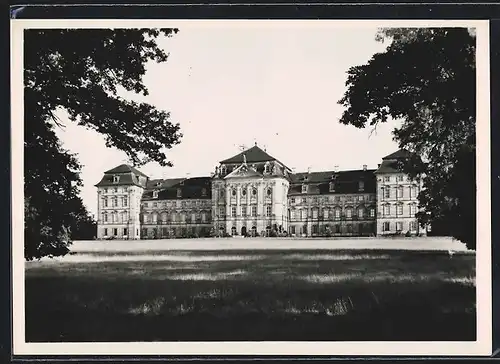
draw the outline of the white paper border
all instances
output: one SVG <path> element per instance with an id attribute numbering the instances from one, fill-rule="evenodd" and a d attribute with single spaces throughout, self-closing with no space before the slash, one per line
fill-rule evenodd
<path id="1" fill-rule="evenodd" d="M 489 64 L 489 21 L 485 20 L 174 20 L 45 20 L 16 20 L 11 20 L 11 38 L 12 156 L 12 226 L 13 328 L 13 355 L 327 355 L 331 356 L 342 355 L 356 356 L 363 355 L 454 356 L 491 355 L 492 348 L 491 263 L 490 157 L 490 87 Z M 348 28 L 357 29 L 364 27 L 465 27 L 476 28 L 477 40 L 477 230 L 476 272 L 477 276 L 477 341 L 473 342 L 237 342 L 229 342 L 101 343 L 25 343 L 24 294 L 24 240 L 23 137 L 24 133 L 23 100 L 23 30 L 29 28 L 117 28 L 188 27 L 280 27 L 284 26 Z"/>

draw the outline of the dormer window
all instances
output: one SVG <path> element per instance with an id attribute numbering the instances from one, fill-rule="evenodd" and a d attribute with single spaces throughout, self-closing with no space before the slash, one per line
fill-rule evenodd
<path id="1" fill-rule="evenodd" d="M 182 197 L 182 191 L 179 187 L 177 190 L 177 196 L 178 198 Z"/>
<path id="2" fill-rule="evenodd" d="M 120 178 L 119 176 L 113 176 L 113 183 L 118 183 Z"/>
<path id="3" fill-rule="evenodd" d="M 308 176 L 306 174 L 303 178 L 304 181 L 307 181 L 308 180 Z"/>
<path id="4" fill-rule="evenodd" d="M 270 172 L 270 168 L 269 164 L 266 164 L 264 167 L 264 173 L 268 173 Z"/>
<path id="5" fill-rule="evenodd" d="M 153 191 L 153 198 L 158 198 L 158 191 Z"/>
<path id="6" fill-rule="evenodd" d="M 307 193 L 307 185 L 303 184 L 302 187 L 302 193 Z"/>
<path id="7" fill-rule="evenodd" d="M 162 184 L 161 180 L 160 182 L 159 180 L 156 184 L 157 187 L 160 187 Z"/>
<path id="8" fill-rule="evenodd" d="M 359 181 L 359 191 L 364 191 L 364 181 Z"/>
<path id="9" fill-rule="evenodd" d="M 334 182 L 330 182 L 329 185 L 329 192 L 335 192 L 335 184 Z"/>
<path id="10" fill-rule="evenodd" d="M 206 196 L 207 194 L 207 189 L 206 188 L 202 188 L 201 194 L 203 195 L 201 196 Z"/>
<path id="11" fill-rule="evenodd" d="M 227 170 L 226 166 L 224 164 L 221 168 L 221 174 L 224 175 L 226 174 Z"/>
<path id="12" fill-rule="evenodd" d="M 182 186 L 184 185 L 184 181 L 183 179 L 180 183 L 181 187 Z"/>

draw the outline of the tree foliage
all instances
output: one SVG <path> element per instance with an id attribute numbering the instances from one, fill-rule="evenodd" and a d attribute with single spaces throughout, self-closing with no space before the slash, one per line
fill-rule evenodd
<path id="1" fill-rule="evenodd" d="M 164 166 L 171 165 L 164 152 L 180 141 L 179 125 L 171 123 L 169 113 L 148 104 L 127 100 L 121 94 L 131 93 L 148 95 L 148 90 L 143 81 L 147 62 L 165 62 L 169 56 L 156 44 L 159 37 L 171 37 L 178 29 L 51 29 L 43 30 L 31 29 L 24 32 L 25 164 L 25 258 L 29 259 L 66 254 L 72 238 L 94 224 L 78 195 L 82 184 L 80 177 L 81 166 L 74 155 L 63 148 L 55 132 L 55 127 L 65 127 L 57 116 L 59 110 L 65 110 L 69 116 L 69 120 L 103 135 L 107 146 L 124 151 L 135 166 L 154 161 Z"/>
<path id="2" fill-rule="evenodd" d="M 379 41 L 391 41 L 385 51 L 374 55 L 365 65 L 352 67 L 348 70 L 347 89 L 339 103 L 346 108 L 339 122 L 361 128 L 368 126 L 374 127 L 391 119 L 401 120 L 401 125 L 394 130 L 393 134 L 400 147 L 415 153 L 413 158 L 402 167 L 413 178 L 423 179 L 424 188 L 418 199 L 426 213 L 419 213 L 420 221 L 451 235 L 467 244 L 469 248 L 475 248 L 475 200 L 476 196 L 475 181 L 475 126 L 476 102 L 475 33 L 465 28 L 419 28 L 411 29 L 393 28 L 380 30 L 375 38 Z"/>

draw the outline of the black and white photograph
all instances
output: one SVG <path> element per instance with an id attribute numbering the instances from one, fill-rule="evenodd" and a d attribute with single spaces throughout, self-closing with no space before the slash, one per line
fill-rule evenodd
<path id="1" fill-rule="evenodd" d="M 115 20 L 12 20 L 13 314 L 14 354 L 93 354 L 458 355 L 491 354 L 491 260 L 489 168 L 489 46 L 488 21 L 358 20 Z"/>

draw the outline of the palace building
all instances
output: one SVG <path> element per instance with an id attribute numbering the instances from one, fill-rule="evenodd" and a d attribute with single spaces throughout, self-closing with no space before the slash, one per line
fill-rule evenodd
<path id="1" fill-rule="evenodd" d="M 377 169 L 367 169 L 366 165 L 360 170 L 307 172 L 293 173 L 291 169 L 255 144 L 252 148 L 219 162 L 211 176 L 164 179 L 151 179 L 134 167 L 124 164 L 105 172 L 100 182 L 96 184 L 98 196 L 98 214 L 97 239 L 154 239 L 179 237 L 238 236 L 298 236 L 309 237 L 394 235 L 392 234 L 425 235 L 427 230 L 419 225 L 415 216 L 418 210 L 418 195 L 422 184 L 410 179 L 398 169 L 398 162 L 409 157 L 408 151 L 400 150 L 383 158 Z"/>

